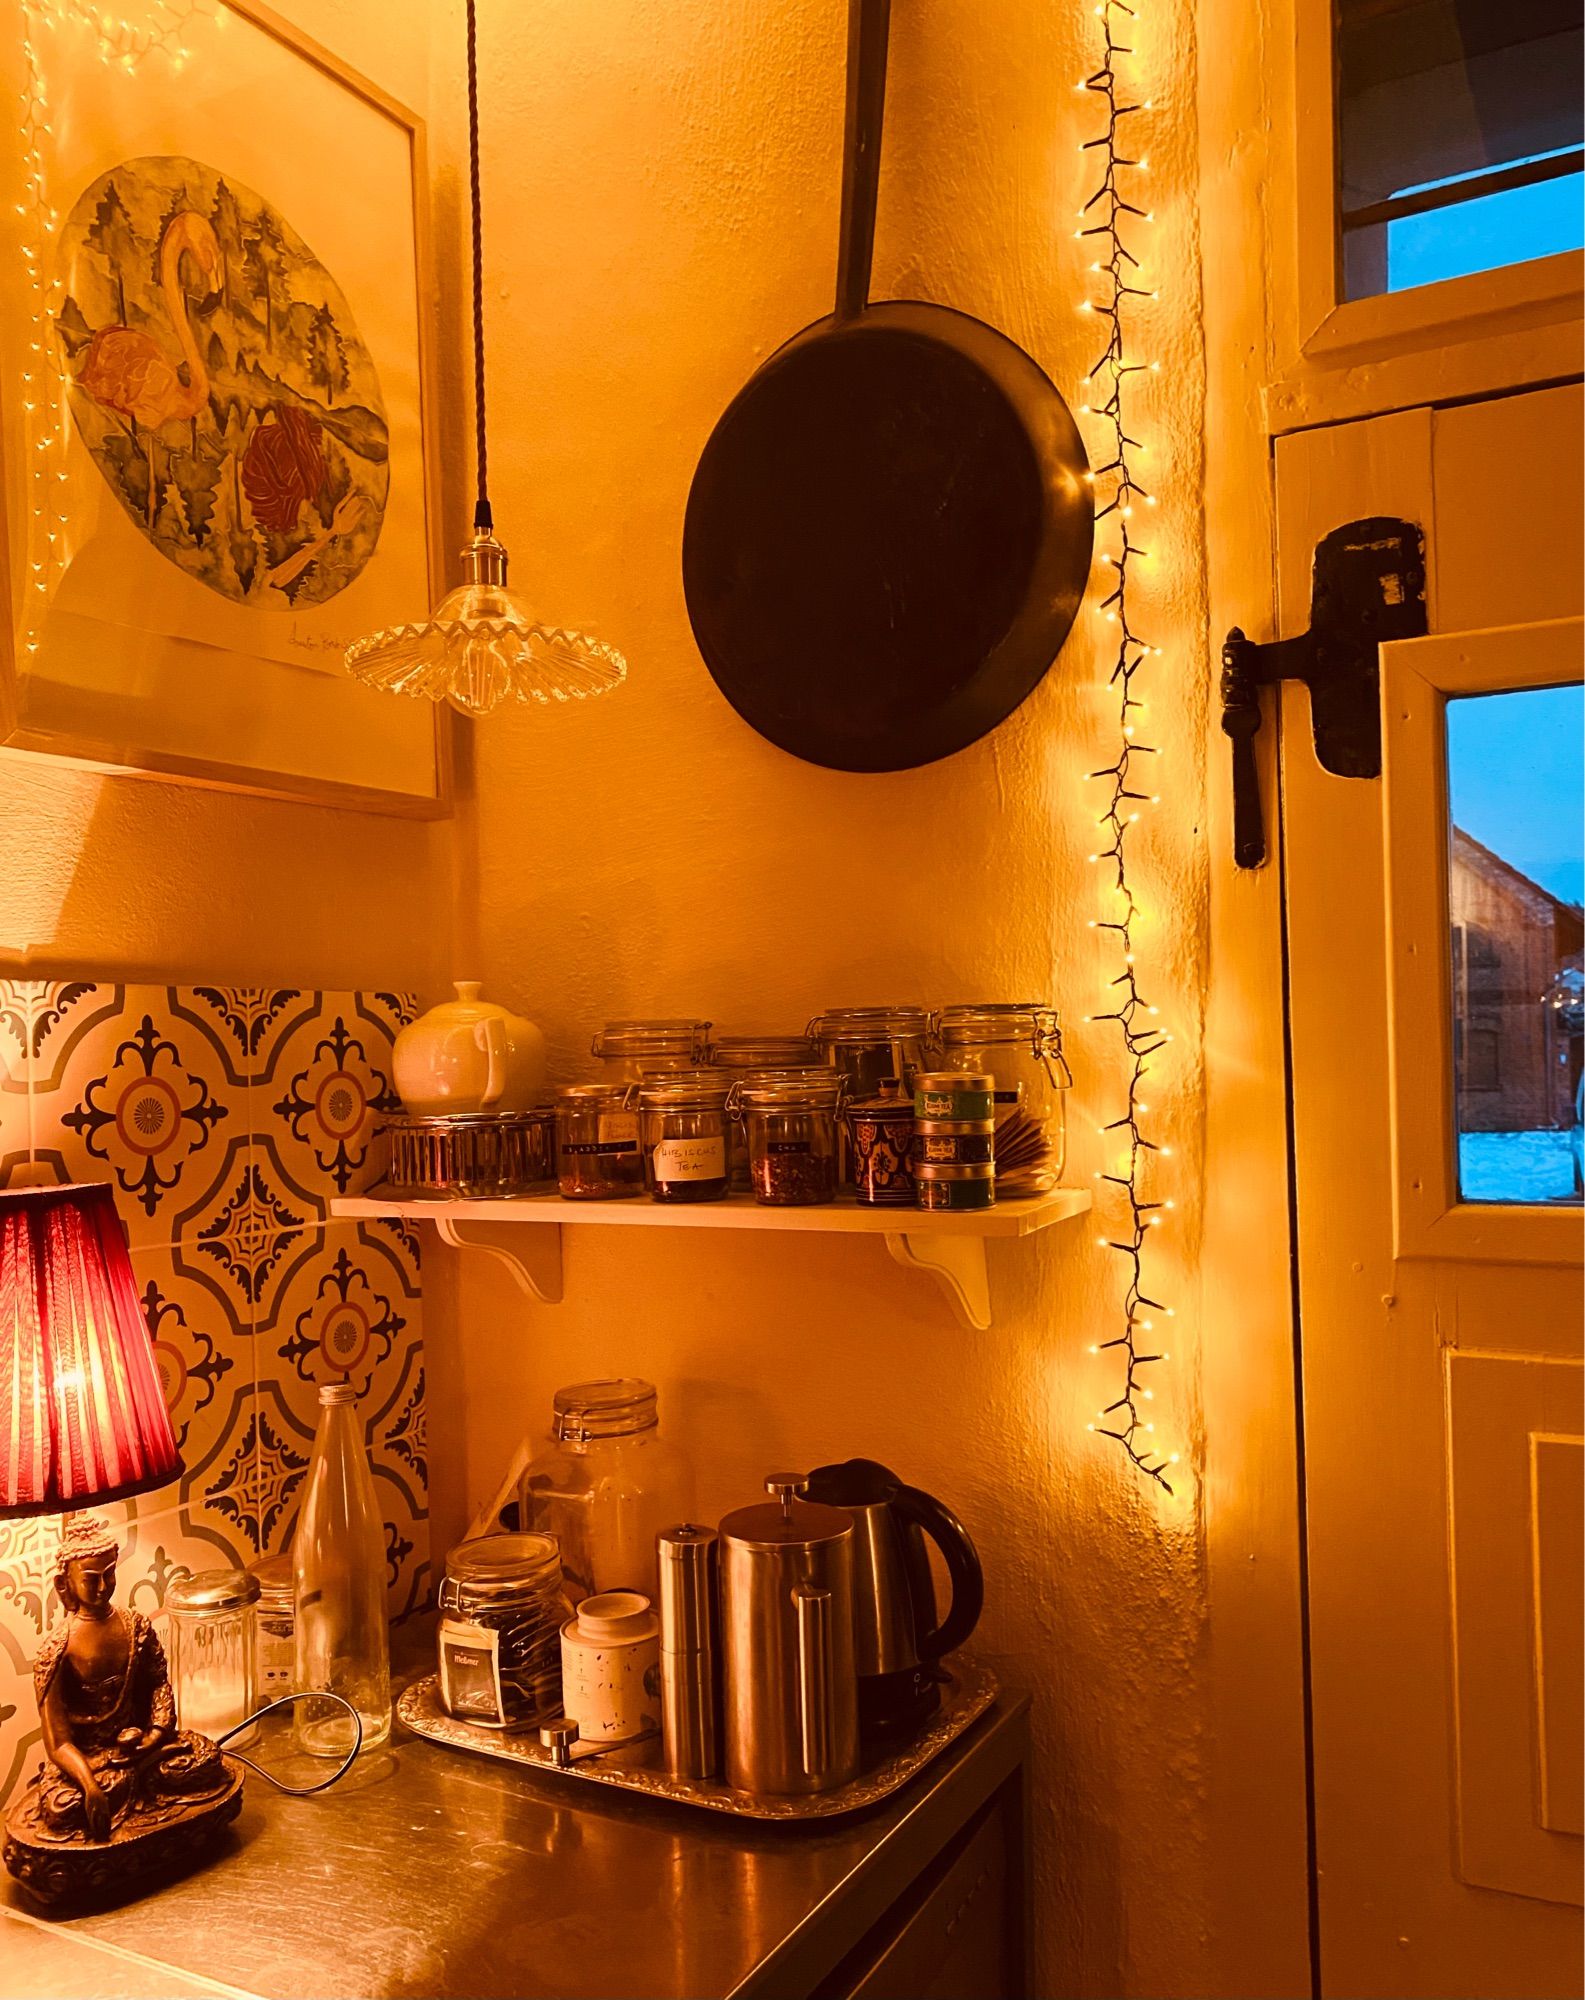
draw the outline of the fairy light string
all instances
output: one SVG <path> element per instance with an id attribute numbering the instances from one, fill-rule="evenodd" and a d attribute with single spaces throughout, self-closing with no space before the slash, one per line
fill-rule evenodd
<path id="1" fill-rule="evenodd" d="M 69 424 L 65 398 L 66 376 L 55 339 L 55 324 L 65 300 L 65 279 L 53 254 L 61 217 L 49 195 L 44 156 L 53 141 L 52 108 L 44 58 L 45 40 L 75 30 L 102 64 L 131 76 L 149 55 L 160 54 L 179 72 L 189 57 L 183 34 L 191 22 L 212 12 L 212 0 L 154 0 L 141 21 L 90 0 L 19 0 L 23 81 L 18 116 L 22 187 L 14 209 L 21 221 L 21 255 L 28 296 L 29 324 L 22 373 L 22 415 L 31 489 L 27 587 L 20 610 L 20 642 L 25 655 L 37 654 L 45 608 L 66 562 L 70 516 L 61 489 L 68 484 L 65 456 Z"/>
<path id="2" fill-rule="evenodd" d="M 1092 1355 L 1113 1354 L 1122 1371 L 1117 1395 L 1087 1428 L 1119 1444 L 1135 1467 L 1171 1494 L 1168 1472 L 1179 1456 L 1156 1445 L 1149 1372 L 1170 1357 L 1157 1345 L 1156 1317 L 1171 1318 L 1173 1309 L 1152 1295 L 1146 1247 L 1172 1201 L 1155 1197 L 1155 1164 L 1171 1151 L 1148 1135 L 1144 1083 L 1170 1038 L 1158 1027 L 1159 1009 L 1146 997 L 1136 962 L 1135 933 L 1142 916 L 1131 873 L 1130 838 L 1144 806 L 1160 800 L 1146 778 L 1161 751 L 1136 733 L 1146 707 L 1138 682 L 1148 660 L 1161 656 L 1136 623 L 1138 569 L 1151 553 L 1136 538 L 1135 509 L 1156 504 L 1136 473 L 1146 447 L 1132 430 L 1134 378 L 1160 367 L 1132 358 L 1131 320 L 1137 301 L 1156 299 L 1129 239 L 1155 218 L 1135 197 L 1149 162 L 1133 153 L 1129 122 L 1151 106 L 1134 95 L 1118 65 L 1134 56 L 1135 9 L 1124 0 L 1101 0 L 1095 8 L 1103 33 L 1102 61 L 1077 87 L 1100 101 L 1106 128 L 1079 148 L 1101 165 L 1098 184 L 1080 211 L 1076 240 L 1092 244 L 1098 296 L 1083 303 L 1105 328 L 1105 344 L 1087 379 L 1105 398 L 1082 406 L 1101 428 L 1106 455 L 1093 471 L 1097 523 L 1109 522 L 1112 544 L 1098 558 L 1114 572 L 1112 589 L 1097 607 L 1098 616 L 1117 631 L 1108 685 L 1117 701 L 1118 749 L 1114 760 L 1087 775 L 1107 788 L 1097 850 L 1089 859 L 1111 876 L 1115 899 L 1109 913 L 1090 922 L 1115 949 L 1116 972 L 1106 980 L 1107 1006 L 1086 1018 L 1114 1028 L 1127 1080 L 1126 1102 L 1119 1116 L 1101 1126 L 1103 1142 L 1119 1150 L 1113 1169 L 1096 1172 L 1122 1209 L 1121 1222 L 1098 1239 L 1122 1260 L 1126 1279 L 1120 1332 L 1091 1346 Z"/>

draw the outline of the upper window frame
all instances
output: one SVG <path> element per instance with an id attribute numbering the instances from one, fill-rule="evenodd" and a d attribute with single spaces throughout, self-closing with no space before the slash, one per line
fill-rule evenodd
<path id="1" fill-rule="evenodd" d="M 1275 44 L 1293 50 L 1287 162 L 1291 232 L 1286 311 L 1279 314 L 1275 363 L 1266 391 L 1267 427 L 1273 436 L 1327 422 L 1348 421 L 1432 402 L 1447 402 L 1577 378 L 1581 373 L 1585 252 L 1570 251 L 1397 292 L 1349 301 L 1342 296 L 1338 182 L 1338 82 L 1334 0 L 1279 0 L 1278 11 L 1288 13 L 1292 36 Z"/>

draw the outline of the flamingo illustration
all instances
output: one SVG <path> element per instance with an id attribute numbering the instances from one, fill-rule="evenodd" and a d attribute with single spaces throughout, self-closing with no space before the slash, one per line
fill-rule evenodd
<path id="1" fill-rule="evenodd" d="M 152 335 L 121 323 L 95 331 L 76 380 L 100 407 L 129 421 L 135 444 L 139 424 L 151 435 L 170 422 L 193 420 L 208 400 L 207 372 L 188 319 L 188 301 L 181 282 L 181 259 L 190 252 L 211 292 L 219 289 L 224 275 L 219 243 L 207 218 L 185 209 L 171 218 L 162 235 L 159 254 L 161 286 L 187 375 Z M 155 510 L 155 486 L 151 446 L 144 449 L 148 465 L 148 519 L 152 526 Z"/>

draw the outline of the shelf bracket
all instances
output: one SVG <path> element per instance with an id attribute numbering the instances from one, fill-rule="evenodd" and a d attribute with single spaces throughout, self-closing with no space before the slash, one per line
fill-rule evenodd
<path id="1" fill-rule="evenodd" d="M 461 1224 L 439 1213 L 433 1217 L 440 1240 L 459 1250 L 482 1252 L 500 1262 L 530 1299 L 539 1304 L 560 1304 L 563 1297 L 561 1226 L 555 1222 L 511 1225 L 512 1249 L 480 1236 L 463 1235 Z"/>
<path id="2" fill-rule="evenodd" d="M 887 1232 L 886 1245 L 893 1259 L 902 1266 L 928 1272 L 942 1286 L 961 1324 L 970 1330 L 983 1331 L 992 1324 L 989 1282 L 984 1238 L 965 1235 L 913 1235 L 903 1232 Z"/>

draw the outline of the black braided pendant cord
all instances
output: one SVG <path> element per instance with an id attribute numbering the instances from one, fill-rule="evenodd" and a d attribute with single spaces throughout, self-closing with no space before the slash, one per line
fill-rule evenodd
<path id="1" fill-rule="evenodd" d="M 466 0 L 468 105 L 472 252 L 472 297 L 477 496 L 474 518 L 475 531 L 493 532 L 493 518 L 488 494 L 482 266 L 482 208 L 479 133 L 475 0 Z"/>

